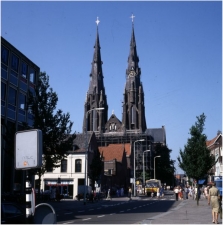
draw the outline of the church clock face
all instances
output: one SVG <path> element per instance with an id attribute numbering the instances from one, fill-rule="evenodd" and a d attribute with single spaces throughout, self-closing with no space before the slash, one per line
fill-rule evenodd
<path id="1" fill-rule="evenodd" d="M 135 71 L 130 71 L 129 76 L 130 77 L 134 77 L 136 75 Z"/>

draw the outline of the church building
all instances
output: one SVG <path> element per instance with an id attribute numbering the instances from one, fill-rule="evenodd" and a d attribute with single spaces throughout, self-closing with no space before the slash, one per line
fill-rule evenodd
<path id="1" fill-rule="evenodd" d="M 97 19 L 96 23 L 97 25 L 95 45 L 94 46 L 93 59 L 91 64 L 90 81 L 89 87 L 84 104 L 83 129 L 83 134 L 77 134 L 78 138 L 74 140 L 75 150 L 81 149 L 79 147 L 90 133 L 94 133 L 100 153 L 104 162 L 104 170 L 101 179 L 101 185 L 114 186 L 114 185 L 128 187 L 130 185 L 130 179 L 135 177 L 135 181 L 142 181 L 141 176 L 144 167 L 145 171 L 153 178 L 153 161 L 155 154 L 155 147 L 157 144 L 166 145 L 166 136 L 165 127 L 157 128 L 147 128 L 145 110 L 145 106 L 143 84 L 141 80 L 141 69 L 139 66 L 139 58 L 137 53 L 137 49 L 134 28 L 134 17 L 132 14 L 132 24 L 130 42 L 130 48 L 128 58 L 128 65 L 125 72 L 126 81 L 123 95 L 122 114 L 122 118 L 118 118 L 112 111 L 112 115 L 108 118 L 108 105 L 106 93 L 106 88 L 104 85 L 104 74 L 102 68 L 101 48 L 99 38 L 99 34 L 98 25 L 100 21 Z M 143 159 L 143 152 L 146 152 L 144 162 Z M 123 179 L 122 170 L 125 175 L 125 179 Z M 122 168 L 123 164 L 125 169 Z"/>

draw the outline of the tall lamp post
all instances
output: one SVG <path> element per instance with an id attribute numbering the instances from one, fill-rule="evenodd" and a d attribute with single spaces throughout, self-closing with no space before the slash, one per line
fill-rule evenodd
<path id="1" fill-rule="evenodd" d="M 136 140 L 134 143 L 134 196 L 136 196 L 135 185 L 136 180 L 135 169 L 135 143 L 138 142 L 146 141 L 143 139 L 139 139 L 141 140 Z"/>
<path id="2" fill-rule="evenodd" d="M 85 177 L 84 182 L 84 205 L 86 205 L 86 188 L 87 172 L 87 155 L 88 151 L 87 150 L 88 146 L 87 137 L 87 123 L 88 115 L 91 111 L 98 110 L 96 111 L 104 110 L 104 108 L 93 108 L 86 112 L 85 119 L 85 136 L 86 134 L 85 141 L 86 141 L 85 148 L 85 170 L 84 179 Z"/>
<path id="3" fill-rule="evenodd" d="M 154 159 L 154 180 L 155 178 L 155 158 L 160 157 L 161 157 L 160 154 L 159 156 L 155 156 Z"/>
<path id="4" fill-rule="evenodd" d="M 149 152 L 151 150 L 145 150 L 143 153 L 143 185 L 145 185 L 145 174 L 144 161 L 144 154 L 145 152 Z"/>

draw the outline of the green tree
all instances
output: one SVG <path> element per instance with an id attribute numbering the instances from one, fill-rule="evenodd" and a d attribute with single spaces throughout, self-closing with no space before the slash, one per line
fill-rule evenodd
<path id="1" fill-rule="evenodd" d="M 61 109 L 56 110 L 58 99 L 57 95 L 49 85 L 49 77 L 44 71 L 39 74 L 38 84 L 35 90 L 35 96 L 30 91 L 29 103 L 29 107 L 34 115 L 34 129 L 39 129 L 42 131 L 43 139 L 43 166 L 36 172 L 39 176 L 39 180 L 42 175 L 48 170 L 54 168 L 59 167 L 62 160 L 68 155 L 65 153 L 73 148 L 73 141 L 75 137 L 75 134 L 71 134 L 71 131 L 73 123 L 70 120 L 70 113 L 63 113 Z"/>
<path id="2" fill-rule="evenodd" d="M 94 186 L 96 180 L 97 182 L 100 178 L 101 172 L 103 168 L 103 163 L 101 159 L 100 153 L 97 148 L 94 154 L 94 156 L 90 165 L 89 178 L 91 179 L 92 183 L 92 190 L 94 190 Z"/>
<path id="3" fill-rule="evenodd" d="M 184 171 L 188 177 L 193 178 L 198 182 L 198 180 L 204 178 L 207 174 L 208 172 L 213 166 L 216 163 L 214 158 L 211 154 L 210 156 L 210 151 L 207 147 L 206 144 L 207 138 L 205 134 L 203 133 L 204 129 L 205 121 L 206 117 L 203 112 L 199 117 L 195 117 L 197 118 L 197 120 L 194 125 L 190 128 L 190 133 L 191 137 L 187 139 L 187 143 L 184 147 L 184 151 L 180 149 L 180 155 L 177 159 L 179 163 L 179 167 Z M 199 205 L 199 199 L 197 195 L 197 205 Z"/>
<path id="4" fill-rule="evenodd" d="M 161 157 L 154 159 L 156 160 L 155 164 L 156 166 L 155 170 L 157 179 L 161 180 L 162 183 L 165 183 L 170 186 L 173 185 L 174 175 L 175 168 L 174 167 L 174 159 L 173 161 L 170 157 L 170 153 L 173 151 L 166 146 L 161 145 L 157 145 L 155 149 L 155 156 L 156 156 L 160 155 Z"/>

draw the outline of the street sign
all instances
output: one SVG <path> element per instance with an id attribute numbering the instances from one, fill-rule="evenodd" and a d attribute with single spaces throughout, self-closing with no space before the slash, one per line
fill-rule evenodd
<path id="1" fill-rule="evenodd" d="M 130 178 L 130 183 L 134 183 L 134 178 Z"/>
<path id="2" fill-rule="evenodd" d="M 42 166 L 42 131 L 40 130 L 35 129 L 31 130 L 28 130 L 16 132 L 15 137 L 15 169 L 20 170 L 25 170 L 33 168 L 38 168 Z"/>

